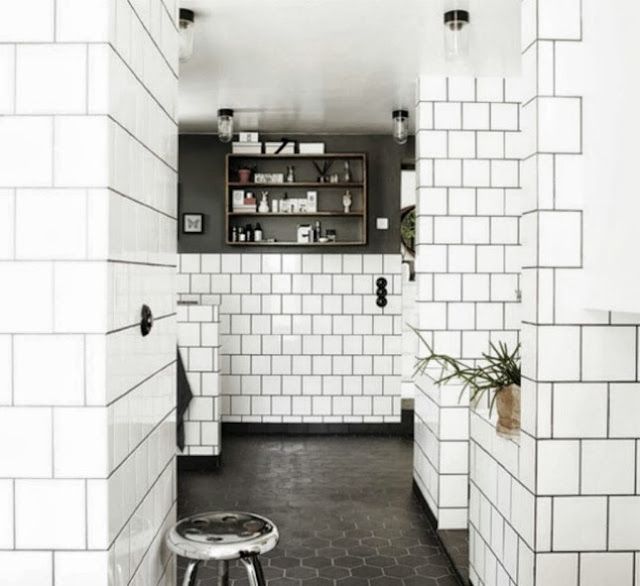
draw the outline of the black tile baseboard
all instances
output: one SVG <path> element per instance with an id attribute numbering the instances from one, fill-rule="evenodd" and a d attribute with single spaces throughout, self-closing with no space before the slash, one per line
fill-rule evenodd
<path id="1" fill-rule="evenodd" d="M 413 411 L 403 410 L 401 423 L 356 423 L 352 424 L 342 423 L 315 423 L 311 424 L 297 423 L 222 423 L 222 434 L 239 435 L 283 435 L 287 436 L 302 435 L 354 435 L 387 436 L 413 438 Z"/>

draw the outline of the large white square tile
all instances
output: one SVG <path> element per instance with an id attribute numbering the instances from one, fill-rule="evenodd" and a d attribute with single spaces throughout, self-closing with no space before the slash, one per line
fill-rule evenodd
<path id="1" fill-rule="evenodd" d="M 55 3 L 50 0 L 21 0 L 21 2 L 1 2 L 0 7 L 0 42 L 4 43 L 15 42 L 21 43 L 32 42 L 49 42 L 54 40 L 54 9 Z"/>
<path id="2" fill-rule="evenodd" d="M 538 235 L 539 265 L 543 267 L 580 267 L 582 263 L 582 218 L 580 212 L 540 212 L 538 218 Z"/>
<path id="3" fill-rule="evenodd" d="M 65 187 L 109 187 L 109 174 L 111 163 L 111 124 L 106 116 L 92 116 L 72 117 L 58 116 L 55 122 L 55 154 L 54 161 L 56 186 Z"/>
<path id="4" fill-rule="evenodd" d="M 613 584 L 621 586 L 632 586 L 634 582 L 633 573 L 634 561 L 632 553 L 593 553 L 591 554 L 583 554 L 580 559 L 580 586 L 600 586 L 604 584 Z"/>
<path id="5" fill-rule="evenodd" d="M 0 160 L 4 161 L 0 168 L 0 187 L 33 187 L 50 186 L 52 181 L 53 124 L 51 119 L 47 117 L 39 117 L 25 116 L 23 117 L 0 117 Z"/>
<path id="6" fill-rule="evenodd" d="M 20 262 L 0 263 L 0 282 L 5 284 L 0 290 L 0 332 L 16 333 L 25 332 L 43 332 L 50 331 L 53 325 L 52 282 L 52 267 L 50 263 Z"/>
<path id="7" fill-rule="evenodd" d="M 538 481 L 537 490 L 538 494 L 547 494 L 551 495 L 562 494 L 575 494 L 579 492 L 580 474 L 580 445 L 578 441 L 566 441 L 553 440 L 538 442 Z"/>
<path id="8" fill-rule="evenodd" d="M 640 385 L 636 384 L 612 384 L 610 387 L 610 433 L 612 437 L 625 437 L 636 438 L 640 437 L 640 419 L 637 415 L 640 411 Z"/>
<path id="9" fill-rule="evenodd" d="M 579 40 L 581 36 L 581 32 L 582 26 L 581 22 L 582 14 L 580 0 L 541 0 L 537 3 L 538 17 L 538 33 L 540 38 L 552 40 Z"/>
<path id="10" fill-rule="evenodd" d="M 76 114 L 86 112 L 87 82 L 87 54 L 86 47 L 82 45 L 62 45 L 26 45 L 18 46 L 16 54 L 16 112 L 22 114 Z"/>
<path id="11" fill-rule="evenodd" d="M 634 440 L 585 440 L 582 444 L 582 461 L 581 465 L 582 475 L 581 489 L 583 494 L 630 494 L 634 492 L 635 482 L 636 447 Z"/>
<path id="12" fill-rule="evenodd" d="M 74 408 L 70 409 L 57 409 L 54 414 L 54 475 L 59 478 L 73 478 L 86 477 L 99 478 L 108 476 L 108 430 L 106 409 L 98 408 Z M 82 437 L 82 441 L 77 440 Z"/>
<path id="13" fill-rule="evenodd" d="M 578 555 L 571 553 L 564 553 L 560 554 L 552 553 L 544 553 L 536 556 L 537 568 L 537 577 L 541 586 L 578 586 Z"/>
<path id="14" fill-rule="evenodd" d="M 609 550 L 640 550 L 640 524 L 634 521 L 640 518 L 640 497 L 636 496 L 634 497 L 611 497 L 610 501 L 609 518 Z"/>
<path id="15" fill-rule="evenodd" d="M 543 97 L 545 98 L 537 98 L 538 112 L 538 150 L 543 153 L 580 153 L 582 146 L 581 121 L 582 111 L 580 98 Z"/>
<path id="16" fill-rule="evenodd" d="M 553 550 L 570 551 L 575 550 L 580 551 L 601 550 L 606 548 L 607 540 L 607 499 L 603 497 L 559 497 L 554 499 L 553 510 Z"/>
<path id="17" fill-rule="evenodd" d="M 56 32 L 57 40 L 61 42 L 97 42 L 109 40 L 110 8 L 112 4 L 106 0 L 56 0 Z"/>
<path id="18" fill-rule="evenodd" d="M 585 326 L 583 330 L 582 343 L 582 367 L 584 380 L 603 381 L 613 381 L 620 380 L 633 381 L 636 377 L 636 329 L 632 327 L 593 327 Z"/>
<path id="19" fill-rule="evenodd" d="M 16 551 L 0 551 L 0 582 L 5 586 L 40 586 L 53 583 L 53 558 L 50 552 L 38 552 L 30 551 L 26 552 Z"/>
<path id="20" fill-rule="evenodd" d="M 107 263 L 101 262 L 62 262 L 55 265 L 54 285 L 55 297 L 55 327 L 57 332 L 71 332 L 104 333 L 107 329 L 108 320 L 107 293 Z M 139 320 L 139 315 L 131 315 L 131 325 Z"/>
<path id="21" fill-rule="evenodd" d="M 109 552 L 105 551 L 87 551 L 85 552 L 56 552 L 54 557 L 55 561 L 54 565 L 55 569 L 55 585 L 59 584 L 62 586 L 86 586 L 86 584 L 92 584 L 92 586 L 109 586 L 109 580 L 110 571 L 109 562 Z M 139 570 L 139 575 L 146 571 L 144 567 Z"/>
<path id="22" fill-rule="evenodd" d="M 84 549 L 86 535 L 85 526 L 85 498 L 84 481 L 78 480 L 16 480 L 15 492 L 16 547 L 23 549 Z M 44 525 L 55 529 L 50 531 L 41 531 Z"/>
<path id="23" fill-rule="evenodd" d="M 553 392 L 553 433 L 555 437 L 589 437 L 594 438 L 607 436 L 607 384 L 581 384 L 555 384 Z"/>
<path id="24" fill-rule="evenodd" d="M 14 337 L 14 400 L 17 405 L 80 405 L 84 399 L 84 344 L 82 336 L 64 335 L 45 335 L 41 336 L 30 335 Z"/>
<path id="25" fill-rule="evenodd" d="M 538 332 L 538 380 L 555 382 L 560 381 L 571 381 L 579 379 L 580 371 L 580 329 L 576 327 L 539 327 Z"/>
<path id="26" fill-rule="evenodd" d="M 84 258 L 87 252 L 86 195 L 84 190 L 19 190 L 16 199 L 16 257 L 24 259 L 73 259 Z"/>

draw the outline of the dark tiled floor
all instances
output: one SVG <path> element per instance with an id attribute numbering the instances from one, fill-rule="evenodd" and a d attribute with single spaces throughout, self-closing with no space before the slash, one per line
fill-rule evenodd
<path id="1" fill-rule="evenodd" d="M 361 437 L 309 437 L 225 436 L 223 443 L 223 468 L 212 472 L 182 472 L 179 478 L 179 517 L 216 509 L 246 510 L 269 516 L 279 528 L 281 537 L 278 547 L 262 559 L 269 586 L 453 586 L 458 584 L 421 507 L 412 491 L 412 442 L 399 438 Z M 215 585 L 215 567 L 204 566 L 199 577 L 199 586 Z M 233 586 L 246 586 L 243 572 L 235 565 L 231 571 Z"/>
<path id="2" fill-rule="evenodd" d="M 440 538 L 446 549 L 448 554 L 457 570 L 467 583 L 469 580 L 469 531 L 465 529 L 463 530 L 440 530 L 438 533 Z"/>

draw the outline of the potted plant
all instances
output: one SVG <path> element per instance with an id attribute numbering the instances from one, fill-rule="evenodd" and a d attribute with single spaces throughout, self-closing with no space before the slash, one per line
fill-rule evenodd
<path id="1" fill-rule="evenodd" d="M 510 436 L 517 435 L 520 429 L 520 393 L 521 376 L 520 343 L 511 353 L 505 343 L 499 342 L 497 346 L 491 342 L 489 353 L 483 353 L 482 359 L 477 366 L 470 366 L 455 358 L 444 354 L 436 354 L 418 330 L 412 327 L 427 349 L 428 355 L 417 360 L 414 376 L 425 373 L 426 369 L 433 365 L 440 367 L 441 373 L 435 382 L 438 386 L 454 380 L 464 383 L 460 396 L 469 388 L 470 394 L 470 404 L 475 407 L 486 393 L 489 393 L 489 410 L 491 415 L 495 404 L 497 408 L 498 418 L 496 429 L 499 434 Z"/>

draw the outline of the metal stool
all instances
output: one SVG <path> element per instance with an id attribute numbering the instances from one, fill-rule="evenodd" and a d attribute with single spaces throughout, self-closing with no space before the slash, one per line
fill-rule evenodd
<path id="1" fill-rule="evenodd" d="M 189 563 L 184 575 L 183 586 L 195 586 L 198 568 L 202 561 L 214 560 L 218 561 L 218 586 L 227 586 L 229 582 L 228 560 L 240 559 L 247 572 L 249 582 L 251 586 L 265 586 L 265 581 L 258 555 L 271 551 L 278 543 L 279 535 L 277 528 L 269 519 L 246 512 L 230 512 L 224 511 L 206 513 L 189 517 L 178 522 L 166 535 L 166 543 L 170 550 L 178 555 L 189 559 Z"/>

